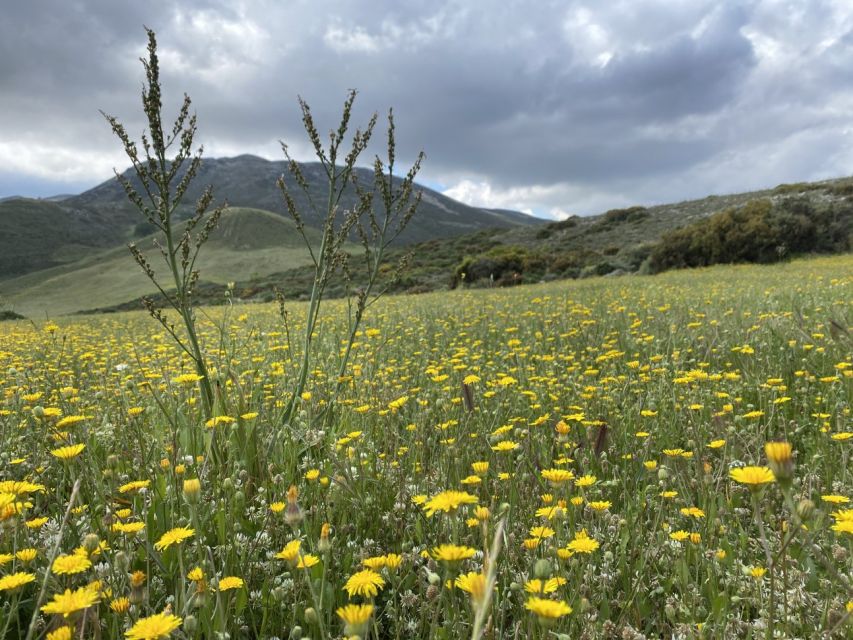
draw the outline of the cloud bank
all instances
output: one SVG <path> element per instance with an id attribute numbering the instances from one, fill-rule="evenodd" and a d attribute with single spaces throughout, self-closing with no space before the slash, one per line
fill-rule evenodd
<path id="1" fill-rule="evenodd" d="M 309 159 L 295 96 L 304 96 L 324 130 L 333 127 L 348 88 L 359 89 L 355 122 L 394 106 L 402 160 L 412 159 L 421 147 L 428 157 L 422 177 L 469 204 L 517 209 L 547 217 L 597 213 L 611 207 L 671 201 L 853 173 L 853 8 L 846 0 L 755 1 L 647 0 L 531 2 L 374 0 L 370 2 L 246 0 L 242 2 L 209 0 L 130 2 L 107 0 L 34 1 L 5 7 L 0 32 L 0 195 L 47 195 L 90 188 L 127 164 L 97 109 L 116 115 L 138 133 L 143 129 L 139 100 L 146 24 L 158 33 L 166 104 L 176 109 L 185 90 L 193 99 L 207 156 L 249 153 L 279 159 L 279 140 L 286 140 L 299 159 Z"/>

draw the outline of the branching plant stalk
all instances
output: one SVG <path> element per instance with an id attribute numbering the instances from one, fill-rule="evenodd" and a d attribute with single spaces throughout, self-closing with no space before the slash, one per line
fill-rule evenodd
<path id="1" fill-rule="evenodd" d="M 136 177 L 134 181 L 116 171 L 116 175 L 128 198 L 165 241 L 165 247 L 156 239 L 154 243 L 159 250 L 171 275 L 174 291 L 166 290 L 169 286 L 158 278 L 148 259 L 136 245 L 131 243 L 129 248 L 135 260 L 164 300 L 165 304 L 177 313 L 183 325 L 183 332 L 179 331 L 152 299 L 143 297 L 143 302 L 152 317 L 160 323 L 182 351 L 190 357 L 196 371 L 204 416 L 208 420 L 214 416 L 216 408 L 210 371 L 201 345 L 193 304 L 194 289 L 200 277 L 195 265 L 200 251 L 217 225 L 226 204 L 208 210 L 214 198 L 211 188 L 204 190 L 186 220 L 177 225 L 177 218 L 184 197 L 200 167 L 203 148 L 193 151 L 194 138 L 197 131 L 196 116 L 190 114 L 191 101 L 186 94 L 177 117 L 170 131 L 163 131 L 161 93 L 156 38 L 152 30 L 148 29 L 148 57 L 141 59 L 146 72 L 146 81 L 142 93 L 142 101 L 148 127 L 141 137 L 142 154 L 124 126 L 114 117 L 102 112 L 113 132 L 120 139 Z M 174 156 L 170 160 L 167 155 L 172 146 L 178 146 Z"/>
<path id="2" fill-rule="evenodd" d="M 372 189 L 366 189 L 358 181 L 355 164 L 370 141 L 377 119 L 376 113 L 372 116 L 364 130 L 357 130 L 352 136 L 350 149 L 340 166 L 338 162 L 340 146 L 346 137 L 353 103 L 356 95 L 354 91 L 347 97 L 339 127 L 330 133 L 328 148 L 323 147 L 308 105 L 300 99 L 304 126 L 327 178 L 326 206 L 323 211 L 318 210 L 300 166 L 289 155 L 286 144 L 281 145 L 288 161 L 289 181 L 283 175 L 278 181 L 287 210 L 306 245 L 314 266 L 314 274 L 299 365 L 291 395 L 282 413 L 282 422 L 289 423 L 297 403 L 307 386 L 314 345 L 321 316 L 321 307 L 327 283 L 335 273 L 341 272 L 351 293 L 350 255 L 343 250 L 351 234 L 356 234 L 361 241 L 367 279 L 357 291 L 354 312 L 351 305 L 346 341 L 340 357 L 338 381 L 328 408 L 337 395 L 365 310 L 385 292 L 375 292 L 387 246 L 403 231 L 414 214 L 420 201 L 420 194 L 413 194 L 414 179 L 424 156 L 420 155 L 411 169 L 395 188 L 393 175 L 395 148 L 393 113 L 389 111 L 387 174 L 385 162 L 377 157 L 374 164 Z M 305 231 L 304 217 L 291 194 L 291 182 L 301 189 L 314 215 L 322 218 L 322 236 L 318 247 L 314 246 Z M 340 211 L 341 199 L 348 188 L 356 193 L 355 205 L 346 211 Z M 384 208 L 380 217 L 374 213 L 374 204 L 378 193 Z M 398 265 L 397 277 L 405 265 L 405 261 Z"/>

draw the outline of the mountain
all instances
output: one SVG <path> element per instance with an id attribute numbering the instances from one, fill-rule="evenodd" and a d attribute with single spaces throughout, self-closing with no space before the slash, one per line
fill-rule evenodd
<path id="1" fill-rule="evenodd" d="M 553 222 L 541 226 L 494 229 L 391 249 L 387 258 L 392 263 L 411 251 L 410 266 L 390 291 L 398 293 L 414 293 L 458 287 L 502 286 L 553 279 L 637 272 L 648 273 L 664 268 L 728 262 L 773 262 L 794 255 L 843 252 L 853 248 L 853 178 L 779 186 L 773 189 L 646 207 L 639 206 L 609 211 L 599 215 Z M 236 299 L 267 301 L 274 299 L 274 288 L 282 291 L 289 300 L 306 296 L 311 286 L 312 270 L 304 266 L 236 282 L 233 293 Z M 216 304 L 222 301 L 222 286 L 212 284 L 200 287 L 200 299 L 203 304 Z M 107 308 L 88 308 L 103 311 L 138 309 L 141 302 L 133 300 Z M 331 296 L 346 294 L 341 280 L 332 280 L 327 293 Z M 356 261 L 352 261 L 356 283 L 364 279 Z"/>
<path id="2" fill-rule="evenodd" d="M 30 273 L 0 282 L 0 297 L 6 299 L 15 310 L 28 316 L 66 314 L 89 308 L 117 305 L 153 292 L 153 286 L 136 264 L 125 245 L 106 250 L 92 251 L 75 261 Z M 292 221 L 266 211 L 231 206 L 224 212 L 218 227 L 212 234 L 200 256 L 197 266 L 207 282 L 215 284 L 220 295 L 227 282 L 262 277 L 308 264 L 310 259 Z M 136 244 L 147 256 L 156 274 L 164 274 L 165 268 L 154 241 L 162 241 L 157 233 L 135 240 Z M 319 241 L 319 231 L 307 227 L 306 234 L 314 242 Z"/>
<path id="3" fill-rule="evenodd" d="M 853 178 L 779 186 L 775 188 L 662 205 L 611 210 L 600 215 L 553 222 L 535 221 L 515 212 L 470 208 L 425 189 L 425 203 L 415 238 L 429 235 L 429 239 L 391 248 L 388 257 L 392 262 L 413 251 L 411 266 L 393 291 L 416 292 L 459 286 L 486 286 L 652 270 L 649 260 L 664 251 L 662 265 L 683 266 L 708 263 L 708 255 L 681 256 L 695 238 L 722 261 L 754 260 L 743 247 L 716 246 L 743 237 L 762 241 L 760 260 L 782 258 L 790 251 L 802 253 L 849 250 L 853 239 Z M 151 248 L 155 239 L 123 200 L 119 186 L 107 183 L 60 203 L 27 200 L 0 204 L 0 231 L 13 230 L 20 240 L 3 264 L 7 270 L 17 269 L 17 276 L 0 281 L 0 297 L 15 310 L 28 316 L 139 307 L 139 297 L 152 291 L 122 244 L 133 237 L 141 248 Z M 305 296 L 310 286 L 309 258 L 288 218 L 263 208 L 275 206 L 276 191 L 259 187 L 272 182 L 279 164 L 248 156 L 208 161 L 204 176 L 219 181 L 234 205 L 255 198 L 258 207 L 232 206 L 202 255 L 200 294 L 204 303 L 221 303 L 225 282 L 236 282 L 235 298 L 247 300 L 272 300 L 274 286 L 291 299 Z M 748 234 L 730 232 L 743 218 L 756 224 Z M 304 165 L 313 185 L 319 182 L 317 165 Z M 343 295 L 343 283 L 334 280 L 329 287 L 329 295 Z M 22 206 L 27 210 L 4 211 L 3 207 Z M 151 261 L 158 269 L 156 253 Z"/>
<path id="4" fill-rule="evenodd" d="M 50 201 L 21 198 L 11 198 L 0 201 L 0 279 L 21 275 L 74 261 L 93 251 L 112 246 L 120 242 L 122 235 L 114 226 L 108 218 L 90 209 L 73 206 L 65 206 Z"/>
<path id="5" fill-rule="evenodd" d="M 286 161 L 270 161 L 253 155 L 242 155 L 237 157 L 205 159 L 196 178 L 184 198 L 184 207 L 188 212 L 207 186 L 212 184 L 217 200 L 226 199 L 231 206 L 252 208 L 285 214 L 285 205 L 275 181 L 283 174 L 289 179 Z M 429 188 L 417 185 L 423 196 L 419 212 L 401 238 L 402 242 L 409 243 L 466 233 L 485 228 L 536 225 L 540 220 L 515 211 L 496 211 L 465 205 Z M 136 224 L 139 215 L 127 200 L 125 193 L 118 180 L 109 180 L 78 196 L 65 200 L 63 204 L 111 214 L 125 224 Z M 315 162 L 299 164 L 309 186 L 310 197 L 316 202 L 326 203 L 326 177 L 321 164 Z M 322 224 L 322 212 L 312 211 L 308 201 L 292 181 L 288 180 L 295 201 L 303 213 L 306 225 L 318 227 Z M 340 206 L 344 209 L 354 207 L 356 200 L 354 189 L 349 188 L 345 193 Z M 357 168 L 356 173 L 363 185 L 372 184 L 373 173 L 371 169 Z M 134 178 L 133 171 L 128 170 L 123 174 L 130 179 Z"/>
<path id="6" fill-rule="evenodd" d="M 93 251 L 116 247 L 145 236 L 153 230 L 129 202 L 117 179 L 113 178 L 79 195 L 37 199 L 13 197 L 0 200 L 0 281 L 37 271 L 65 265 L 90 255 Z M 203 159 L 199 174 L 186 195 L 178 215 L 187 216 L 207 185 L 213 185 L 217 201 L 227 200 L 232 207 L 264 210 L 289 220 L 275 180 L 286 170 L 284 161 L 275 162 L 248 155 L 233 158 Z M 419 186 L 424 196 L 419 212 L 399 241 L 408 243 L 463 234 L 486 228 L 534 225 L 541 221 L 524 214 L 510 211 L 494 211 L 467 206 L 430 189 Z M 314 201 L 325 202 L 325 178 L 320 163 L 301 164 Z M 306 225 L 320 227 L 321 217 L 311 210 L 301 192 L 295 188 L 292 193 L 303 211 Z M 354 204 L 354 192 L 350 189 L 345 195 L 341 206 L 345 208 Z M 366 182 L 373 178 L 370 170 L 358 169 L 359 177 Z M 129 169 L 123 175 L 135 181 L 133 171 Z"/>

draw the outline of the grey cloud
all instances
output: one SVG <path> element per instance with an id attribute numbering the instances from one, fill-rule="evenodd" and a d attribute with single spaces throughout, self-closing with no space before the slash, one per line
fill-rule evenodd
<path id="1" fill-rule="evenodd" d="M 295 99 L 299 93 L 310 102 L 323 129 L 333 126 L 347 89 L 360 89 L 355 120 L 365 121 L 371 111 L 395 107 L 402 158 L 412 158 L 421 147 L 428 155 L 424 176 L 451 186 L 468 179 L 490 185 L 496 192 L 533 193 L 526 209 L 596 212 L 594 207 L 700 196 L 711 190 L 738 190 L 790 180 L 853 172 L 846 108 L 853 98 L 853 12 L 844 2 L 759 0 L 725 2 L 656 0 L 546 2 L 451 1 L 428 3 L 406 0 L 297 2 L 192 0 L 188 2 L 12 2 L 0 26 L 0 187 L 6 194 L 17 175 L 23 188 L 38 183 L 79 185 L 86 172 L 79 167 L 64 178 L 53 166 L 27 169 L 28 161 L 10 157 L 3 141 L 89 157 L 92 184 L 108 176 L 94 173 L 123 160 L 96 110 L 101 108 L 127 121 L 134 132 L 142 129 L 138 106 L 145 23 L 158 31 L 167 103 L 176 107 L 184 90 L 191 95 L 199 115 L 201 135 L 208 149 L 276 155 L 276 140 L 284 137 L 300 155 L 306 152 Z"/>

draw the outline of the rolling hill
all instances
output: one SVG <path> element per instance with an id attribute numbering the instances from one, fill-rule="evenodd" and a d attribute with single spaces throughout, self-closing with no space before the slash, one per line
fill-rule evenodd
<path id="1" fill-rule="evenodd" d="M 392 262 L 411 252 L 410 267 L 390 291 L 414 293 L 464 286 L 502 286 L 546 280 L 639 272 L 653 272 L 650 259 L 662 250 L 672 251 L 672 239 L 680 240 L 685 234 L 696 238 L 699 263 L 709 241 L 712 249 L 763 250 L 757 254 L 720 251 L 716 262 L 773 261 L 795 255 L 849 251 L 853 244 L 853 178 L 779 186 L 773 189 L 699 199 L 672 204 L 612 210 L 597 216 L 572 218 L 535 227 L 481 230 L 475 233 L 393 249 L 388 257 Z M 247 300 L 272 300 L 274 287 L 290 299 L 304 297 L 310 289 L 312 270 L 303 266 L 235 283 L 235 297 Z M 198 291 L 204 303 L 214 304 L 222 300 L 222 287 L 208 284 Z M 746 222 L 749 228 L 727 236 L 725 223 L 759 212 Z M 109 308 L 91 309 L 105 311 L 140 308 L 138 299 Z M 331 281 L 328 295 L 343 295 L 345 291 L 342 281 Z M 675 242 L 683 267 L 692 264 L 682 245 Z M 356 271 L 353 276 L 356 282 L 364 276 Z"/>
<path id="2" fill-rule="evenodd" d="M 152 285 L 134 262 L 126 247 L 121 246 L 109 250 L 93 251 L 81 259 L 0 282 L 0 294 L 16 312 L 31 317 L 72 313 L 83 309 L 112 306 L 152 293 Z M 258 278 L 307 264 L 311 260 L 292 222 L 269 212 L 253 209 L 232 207 L 226 210 L 217 229 L 212 235 L 200 257 L 198 266 L 206 282 L 218 284 L 220 293 L 228 281 Z M 157 274 L 166 269 L 153 243 L 158 236 L 150 235 L 136 241 L 137 246 L 146 253 Z M 319 236 L 319 231 L 307 229 L 308 236 Z"/>
<path id="3" fill-rule="evenodd" d="M 188 211 L 207 185 L 212 185 L 217 199 L 226 199 L 231 206 L 251 208 L 284 214 L 285 207 L 275 181 L 283 174 L 289 178 L 285 161 L 270 161 L 253 155 L 243 155 L 231 158 L 217 158 L 205 159 L 184 200 L 184 208 Z M 400 239 L 402 243 L 409 243 L 467 233 L 486 228 L 535 225 L 539 220 L 518 212 L 470 207 L 422 185 L 417 186 L 424 196 L 418 215 Z M 128 202 L 123 189 L 116 179 L 111 179 L 79 195 L 63 201 L 62 205 L 85 209 L 113 216 L 117 223 L 126 227 L 139 223 L 139 215 Z M 307 181 L 312 199 L 316 202 L 325 202 L 326 190 L 326 177 L 320 164 L 315 162 L 299 165 Z M 300 190 L 293 187 L 292 194 L 303 215 L 306 225 L 320 227 L 323 212 L 314 212 Z M 343 210 L 352 207 L 356 203 L 354 190 L 350 188 L 345 193 L 341 203 Z M 373 176 L 372 169 L 358 168 L 356 172 L 362 184 L 370 184 Z M 129 170 L 123 175 L 133 181 L 133 172 Z"/>
<path id="4" fill-rule="evenodd" d="M 128 201 L 123 187 L 113 178 L 79 195 L 36 200 L 17 197 L 0 200 L 0 281 L 44 269 L 65 265 L 78 259 L 90 257 L 93 250 L 115 247 L 144 237 L 153 230 Z M 286 170 L 284 161 L 275 162 L 249 155 L 231 158 L 211 158 L 203 161 L 197 178 L 189 189 L 179 214 L 188 215 L 206 185 L 213 185 L 217 200 L 227 200 L 232 207 L 264 210 L 285 218 L 285 208 L 275 180 Z M 401 244 L 464 234 L 487 228 L 535 225 L 542 221 L 521 213 L 509 211 L 496 211 L 467 206 L 426 187 L 419 186 L 424 198 L 418 215 L 400 239 Z M 302 164 L 313 199 L 324 202 L 325 177 L 318 162 Z M 295 199 L 305 213 L 304 219 L 307 226 L 320 226 L 320 216 L 312 211 L 299 190 L 294 189 Z M 345 209 L 355 203 L 354 191 L 346 192 L 342 205 Z M 359 177 L 365 181 L 372 179 L 372 170 L 358 169 Z M 123 175 L 131 179 L 133 173 L 129 168 Z"/>
<path id="5" fill-rule="evenodd" d="M 676 233 L 715 242 L 716 220 L 750 209 L 750 203 L 761 202 L 772 215 L 755 229 L 766 233 L 767 222 L 784 220 L 793 234 L 803 230 L 825 235 L 831 224 L 830 242 L 807 244 L 777 234 L 766 249 L 773 255 L 789 246 L 800 252 L 848 250 L 853 242 L 853 178 L 779 186 L 772 189 L 662 205 L 612 210 L 600 215 L 539 224 L 517 224 L 517 212 L 474 210 L 474 227 L 490 219 L 493 225 L 460 234 L 468 207 L 428 192 L 419 229 L 437 233 L 429 239 L 392 248 L 388 260 L 395 261 L 411 251 L 411 266 L 393 291 L 419 292 L 458 286 L 488 286 L 649 270 L 650 256 Z M 32 213 L 58 226 L 59 231 L 37 236 L 49 267 L 0 281 L 0 296 L 12 310 L 32 316 L 139 307 L 139 297 L 152 291 L 123 246 L 104 250 L 96 244 L 104 238 L 73 235 L 61 225 L 71 226 L 71 210 L 90 216 L 92 230 L 106 225 L 105 238 L 116 236 L 104 221 L 123 206 L 114 185 L 105 184 L 59 204 L 38 201 Z M 203 255 L 199 293 L 205 303 L 222 302 L 225 282 L 236 282 L 236 298 L 248 300 L 270 300 L 275 286 L 292 299 L 306 295 L 312 278 L 308 256 L 288 219 L 257 207 L 231 207 Z M 212 163 L 217 172 L 234 161 L 269 168 L 267 161 L 243 156 Z M 236 183 L 231 186 L 239 198 L 250 199 L 254 190 Z M 332 281 L 328 294 L 343 295 L 343 283 Z M 152 246 L 153 235 L 135 240 L 140 247 Z M 129 214 L 124 227 L 125 240 L 133 234 Z M 272 206 L 272 201 L 260 200 L 259 205 Z M 684 260 L 683 266 L 703 263 Z M 76 241 L 62 245 L 63 238 Z M 21 256 L 32 258 L 21 248 Z M 503 227 L 493 223 L 502 218 Z"/>

